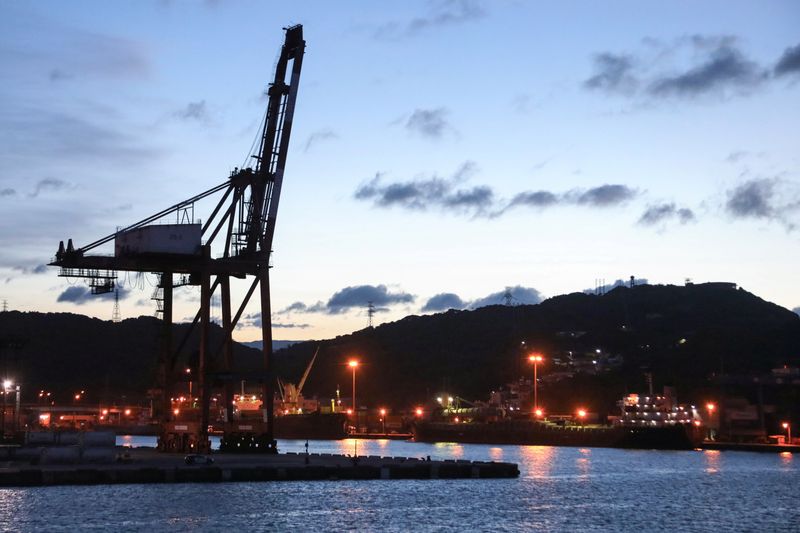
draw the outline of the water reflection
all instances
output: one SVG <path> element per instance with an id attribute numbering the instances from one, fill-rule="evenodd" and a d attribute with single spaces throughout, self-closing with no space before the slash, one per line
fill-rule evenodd
<path id="1" fill-rule="evenodd" d="M 703 453 L 703 457 L 706 465 L 704 471 L 709 474 L 716 474 L 719 472 L 721 457 L 721 451 L 717 450 L 705 450 Z"/>
<path id="2" fill-rule="evenodd" d="M 521 461 L 528 469 L 529 474 L 527 478 L 546 478 L 550 476 L 556 457 L 558 448 L 549 446 L 519 446 L 519 452 Z"/>
<path id="3" fill-rule="evenodd" d="M 489 448 L 489 456 L 493 462 L 494 461 L 501 462 L 503 459 L 503 448 L 494 446 Z"/>
<path id="4" fill-rule="evenodd" d="M 464 456 L 464 447 L 462 444 L 454 443 L 435 443 L 434 446 L 437 452 L 450 457 L 454 459 L 462 459 Z"/>
<path id="5" fill-rule="evenodd" d="M 586 481 L 589 479 L 590 475 L 591 460 L 590 459 L 591 453 L 591 449 L 587 448 L 580 448 L 579 450 L 580 456 L 576 460 L 576 466 L 579 472 L 578 479 L 582 481 Z"/>
<path id="6" fill-rule="evenodd" d="M 781 460 L 781 464 L 784 469 L 790 468 L 792 466 L 793 458 L 793 452 L 781 452 L 780 455 Z"/>

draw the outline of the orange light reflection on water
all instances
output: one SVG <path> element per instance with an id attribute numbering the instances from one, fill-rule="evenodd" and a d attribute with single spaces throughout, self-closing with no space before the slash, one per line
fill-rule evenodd
<path id="1" fill-rule="evenodd" d="M 706 466 L 704 471 L 709 474 L 715 474 L 719 472 L 720 463 L 721 457 L 721 451 L 717 450 L 705 450 L 703 453 L 704 461 L 705 459 Z"/>
<path id="2" fill-rule="evenodd" d="M 793 453 L 791 452 L 786 451 L 780 453 L 781 463 L 783 467 L 789 467 L 792 465 L 793 459 Z"/>
<path id="3" fill-rule="evenodd" d="M 557 448 L 549 446 L 520 446 L 521 462 L 529 466 L 528 478 L 546 478 L 550 476 L 553 464 L 555 460 L 557 452 Z"/>
<path id="4" fill-rule="evenodd" d="M 489 455 L 492 461 L 496 461 L 501 462 L 503 459 L 503 448 L 499 447 L 491 447 L 489 450 Z"/>

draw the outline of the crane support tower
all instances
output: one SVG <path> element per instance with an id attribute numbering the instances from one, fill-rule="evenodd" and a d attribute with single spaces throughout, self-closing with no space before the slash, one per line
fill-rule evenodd
<path id="1" fill-rule="evenodd" d="M 86 279 L 93 295 L 113 291 L 119 272 L 150 272 L 158 274 L 162 303 L 162 320 L 156 409 L 160 422 L 159 450 L 180 452 L 206 452 L 210 449 L 209 431 L 212 388 L 223 389 L 226 420 L 221 448 L 230 451 L 275 453 L 273 400 L 274 392 L 269 271 L 272 246 L 305 45 L 301 24 L 287 28 L 274 76 L 267 92 L 268 103 L 260 140 L 251 156 L 254 163 L 251 167 L 234 170 L 225 182 L 83 247 L 75 248 L 70 238 L 66 247 L 62 240 L 51 266 L 61 267 L 59 276 Z M 259 371 L 234 369 L 232 333 L 257 289 L 260 299 L 263 368 Z M 191 327 L 176 344 L 173 338 L 173 289 L 185 285 L 200 286 L 200 304 Z M 263 418 L 242 423 L 235 422 L 232 403 L 234 383 L 255 383 L 261 387 Z M 187 380 L 195 383 L 200 410 L 174 408 L 171 399 L 178 383 Z M 222 311 L 222 340 L 211 340 L 211 301 L 218 290 Z M 221 196 L 204 224 L 193 220 L 195 202 L 215 195 Z M 191 338 L 200 337 L 195 368 L 178 364 Z M 251 280 L 242 300 L 232 301 L 231 279 Z M 96 249 L 113 241 L 114 255 L 102 255 Z M 199 328 L 199 335 L 191 334 Z"/>

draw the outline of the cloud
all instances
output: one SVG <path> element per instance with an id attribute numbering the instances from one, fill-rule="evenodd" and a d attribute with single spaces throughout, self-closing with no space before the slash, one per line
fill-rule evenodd
<path id="1" fill-rule="evenodd" d="M 475 173 L 475 164 L 468 160 L 458 168 L 448 180 L 435 176 L 428 178 L 405 182 L 384 183 L 382 174 L 377 174 L 372 180 L 358 188 L 353 195 L 356 200 L 370 200 L 376 207 L 401 207 L 406 209 L 422 211 L 435 208 L 447 211 L 465 212 L 479 215 L 490 209 L 494 202 L 494 193 L 490 187 L 482 185 L 469 188 L 457 188 L 459 184 Z"/>
<path id="2" fill-rule="evenodd" d="M 800 73 L 800 43 L 796 46 L 787 48 L 777 62 L 773 70 L 775 76 L 782 76 Z"/>
<path id="3" fill-rule="evenodd" d="M 416 109 L 408 119 L 405 125 L 406 129 L 412 132 L 429 138 L 438 139 L 442 137 L 446 130 L 450 128 L 447 119 L 448 112 L 446 108 L 441 107 L 434 109 Z"/>
<path id="4" fill-rule="evenodd" d="M 625 280 L 621 279 L 616 279 L 613 283 L 600 285 L 594 288 L 584 289 L 582 292 L 586 294 L 604 294 L 618 287 L 630 287 L 630 279 Z M 634 278 L 634 285 L 648 285 L 648 279 L 644 278 Z"/>
<path id="5" fill-rule="evenodd" d="M 116 297 L 114 291 L 97 295 L 92 295 L 89 287 L 84 285 L 74 285 L 67 288 L 58 295 L 56 302 L 72 303 L 78 305 L 83 305 L 94 299 L 112 300 Z M 130 294 L 130 290 L 123 287 L 118 286 L 119 296 L 120 300 L 127 298 Z"/>
<path id="6" fill-rule="evenodd" d="M 374 37 L 380 39 L 395 39 L 411 37 L 428 30 L 448 26 L 452 26 L 480 19 L 486 16 L 486 12 L 476 0 L 439 0 L 430 4 L 429 12 L 425 15 L 401 22 L 395 21 L 382 25 L 375 30 Z"/>
<path id="7" fill-rule="evenodd" d="M 578 204 L 599 207 L 606 207 L 623 203 L 633 198 L 638 194 L 637 191 L 624 185 L 616 184 L 606 184 L 601 186 L 582 191 L 578 189 L 568 192 L 566 196 Z"/>
<path id="8" fill-rule="evenodd" d="M 673 203 L 650 204 L 641 216 L 638 222 L 640 225 L 653 226 L 671 221 L 676 220 L 681 224 L 685 224 L 696 220 L 695 214 L 691 209 L 678 207 Z"/>
<path id="9" fill-rule="evenodd" d="M 498 305 L 505 304 L 510 293 L 512 304 L 539 304 L 542 300 L 542 295 L 537 289 L 530 287 L 523 287 L 518 285 L 513 287 L 510 287 L 505 290 L 493 293 L 485 297 L 470 302 L 469 307 L 475 309 L 491 305 Z"/>
<path id="10" fill-rule="evenodd" d="M 739 50 L 730 45 L 724 44 L 712 51 L 709 56 L 703 63 L 680 74 L 656 78 L 648 87 L 648 91 L 651 95 L 659 97 L 668 96 L 691 97 L 708 93 L 713 91 L 722 92 L 730 88 L 736 88 L 742 90 L 752 89 L 767 79 L 766 72 L 754 62 L 746 59 Z"/>
<path id="11" fill-rule="evenodd" d="M 313 145 L 326 140 L 335 139 L 339 136 L 332 130 L 327 128 L 320 130 L 316 131 L 311 134 L 306 141 L 303 152 L 307 153 Z"/>
<path id="12" fill-rule="evenodd" d="M 16 190 L 11 188 L 3 188 L 5 189 L 0 189 L 0 197 L 8 197 L 16 195 Z"/>
<path id="13" fill-rule="evenodd" d="M 207 122 L 209 118 L 209 115 L 205 99 L 200 101 L 188 103 L 183 109 L 173 112 L 172 116 L 181 120 L 189 121 L 193 120 L 201 122 Z"/>
<path id="14" fill-rule="evenodd" d="M 610 53 L 601 53 L 594 56 L 595 68 L 595 74 L 583 82 L 584 87 L 591 90 L 599 90 L 624 94 L 631 94 L 637 89 L 638 81 L 631 73 L 633 66 L 633 58 L 629 55 L 617 55 Z"/>
<path id="15" fill-rule="evenodd" d="M 353 308 L 363 308 L 367 306 L 368 302 L 372 302 L 376 306 L 385 306 L 394 304 L 411 303 L 416 299 L 413 295 L 403 292 L 390 292 L 385 285 L 360 285 L 358 286 L 349 286 L 338 291 L 331 296 L 326 305 L 328 313 L 335 314 L 345 312 Z"/>
<path id="16" fill-rule="evenodd" d="M 640 195 L 637 190 L 622 184 L 605 184 L 588 189 L 574 189 L 561 193 L 557 193 L 543 190 L 522 192 L 515 195 L 507 205 L 492 215 L 496 217 L 502 215 L 509 209 L 521 206 L 542 209 L 560 205 L 576 205 L 600 208 L 605 208 L 622 205 Z"/>
<path id="17" fill-rule="evenodd" d="M 259 313 L 244 314 L 237 323 L 236 327 L 237 329 L 248 328 L 260 328 L 262 325 L 262 315 Z M 275 322 L 274 319 L 271 325 L 273 328 L 292 329 L 305 329 L 311 327 L 311 324 L 301 323 L 297 323 Z M 192 321 L 195 317 L 190 317 L 187 321 Z"/>
<path id="18" fill-rule="evenodd" d="M 513 198 L 507 208 L 514 207 L 519 205 L 531 207 L 542 208 L 549 207 L 558 203 L 560 200 L 559 196 L 551 192 L 542 190 L 540 191 L 534 191 L 519 193 Z"/>
<path id="19" fill-rule="evenodd" d="M 73 162 L 88 163 L 112 161 L 116 164 L 140 164 L 157 156 L 159 151 L 143 145 L 142 141 L 129 133 L 131 129 L 115 124 L 111 128 L 88 119 L 87 113 L 73 115 L 58 111 L 21 106 L 13 107 L 0 108 L 0 122 L 5 125 L 0 131 L 0 155 L 24 158 L 40 158 L 42 153 L 47 153 L 61 162 Z"/>
<path id="20" fill-rule="evenodd" d="M 273 328 L 296 329 L 305 329 L 311 327 L 311 325 L 306 323 L 300 323 L 302 324 L 294 323 L 279 323 L 273 322 L 272 325 Z"/>
<path id="21" fill-rule="evenodd" d="M 641 98 L 645 100 L 688 99 L 712 95 L 724 98 L 733 94 L 748 94 L 770 80 L 769 70 L 747 57 L 740 48 L 736 37 L 727 35 L 694 35 L 680 38 L 669 45 L 654 39 L 645 39 L 647 47 L 637 53 L 622 53 L 602 52 L 593 56 L 594 74 L 583 82 L 583 88 L 612 95 Z M 793 49 L 788 49 L 784 54 L 787 62 L 779 61 L 775 71 L 777 76 L 779 64 L 782 72 L 793 68 Z"/>
<path id="22" fill-rule="evenodd" d="M 41 274 L 46 273 L 48 269 L 47 265 L 43 264 L 39 264 L 33 267 L 25 266 L 14 266 L 13 269 L 21 272 L 24 274 Z"/>
<path id="23" fill-rule="evenodd" d="M 728 213 L 738 218 L 764 218 L 768 219 L 776 217 L 776 211 L 772 204 L 776 182 L 774 179 L 756 179 L 743 183 L 728 193 L 728 199 L 725 206 Z"/>
<path id="24" fill-rule="evenodd" d="M 445 311 L 451 309 L 463 309 L 467 307 L 467 302 L 465 302 L 457 295 L 453 293 L 440 293 L 430 298 L 421 309 L 422 312 L 426 312 Z"/>
<path id="25" fill-rule="evenodd" d="M 58 191 L 71 188 L 71 185 L 66 181 L 56 178 L 45 178 L 38 181 L 33 192 L 29 193 L 29 197 L 33 198 L 38 197 L 41 192 L 48 191 Z"/>
<path id="26" fill-rule="evenodd" d="M 790 232 L 797 227 L 796 217 L 800 209 L 800 184 L 776 178 L 755 178 L 740 184 L 727 192 L 727 200 L 724 207 L 727 213 L 736 218 L 748 218 L 779 222 Z"/>

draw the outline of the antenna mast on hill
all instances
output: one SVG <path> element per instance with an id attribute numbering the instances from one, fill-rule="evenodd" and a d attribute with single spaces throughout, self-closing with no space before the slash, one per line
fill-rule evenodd
<path id="1" fill-rule="evenodd" d="M 373 328 L 373 319 L 375 312 L 375 307 L 372 301 L 368 301 L 368 310 L 367 308 L 368 315 L 368 326 L 369 328 Z"/>
<path id="2" fill-rule="evenodd" d="M 511 291 L 511 287 L 506 287 L 503 296 L 504 301 L 506 306 L 511 306 L 514 298 L 512 293 Z"/>
<path id="3" fill-rule="evenodd" d="M 112 322 L 117 323 L 121 322 L 121 316 L 119 302 L 119 293 L 118 288 L 115 291 L 115 301 L 113 309 L 112 318 Z"/>

